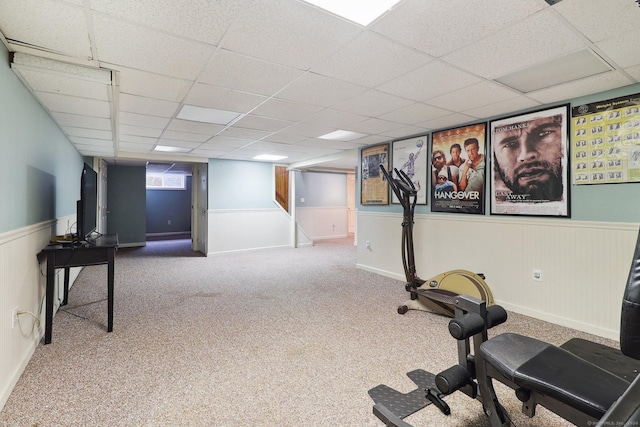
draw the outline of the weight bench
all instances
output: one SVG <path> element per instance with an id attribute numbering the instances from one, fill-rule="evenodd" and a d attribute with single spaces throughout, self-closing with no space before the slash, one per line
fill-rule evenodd
<path id="1" fill-rule="evenodd" d="M 497 305 L 487 307 L 486 302 L 466 295 L 458 295 L 455 299 L 455 318 L 449 322 L 449 333 L 458 340 L 458 363 L 435 376 L 436 390 L 431 387 L 424 391 L 425 404 L 443 402 L 442 398 L 456 391 L 461 391 L 471 397 L 480 400 L 492 426 L 511 426 L 511 419 L 497 399 L 492 380 L 496 380 L 513 389 L 522 406 L 522 412 L 530 417 L 535 416 L 536 405 L 541 405 L 578 426 L 640 425 L 640 310 L 640 232 L 623 297 L 620 334 L 620 350 L 580 339 L 572 339 L 559 347 L 524 335 L 505 333 L 489 339 L 488 330 L 507 320 L 506 310 Z M 374 392 L 382 385 L 369 391 L 375 401 L 374 412 L 388 426 L 410 426 L 401 419 L 408 415 L 395 413 L 385 406 L 385 400 L 376 400 Z M 416 390 L 408 395 L 416 396 Z M 436 405 L 442 410 L 444 405 Z"/>

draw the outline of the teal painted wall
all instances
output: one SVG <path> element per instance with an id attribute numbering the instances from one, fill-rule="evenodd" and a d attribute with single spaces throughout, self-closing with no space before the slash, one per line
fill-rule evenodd
<path id="1" fill-rule="evenodd" d="M 113 165 L 108 167 L 107 184 L 107 204 L 109 213 L 107 219 L 107 234 L 118 234 L 119 244 L 138 244 L 146 241 L 146 166 L 121 166 Z"/>
<path id="2" fill-rule="evenodd" d="M 80 180 L 83 164 L 82 157 L 10 68 L 8 50 L 0 43 L 0 153 L 0 192 L 2 203 L 0 203 L 0 233 L 45 221 L 76 213 L 76 202 L 80 197 Z"/>
<path id="3" fill-rule="evenodd" d="M 274 172 L 272 163 L 245 161 L 210 159 L 208 166 L 208 209 L 275 209 L 274 196 Z"/>
<path id="4" fill-rule="evenodd" d="M 298 171 L 296 174 L 296 207 L 328 207 L 347 206 L 347 174 L 312 172 L 302 172 Z M 304 198 L 304 202 L 300 201 Z"/>
<path id="5" fill-rule="evenodd" d="M 571 207 L 571 218 L 576 220 L 614 222 L 629 222 L 633 223 L 640 222 L 640 183 L 626 183 L 622 184 L 582 185 L 571 185 L 570 189 Z M 569 103 L 574 106 L 636 93 L 640 93 L 640 83 L 626 87 L 534 108 L 533 110 Z M 387 206 L 366 206 L 360 205 L 360 185 L 356 184 L 358 209 L 362 211 L 375 211 L 402 212 L 402 207 L 397 204 L 391 204 Z M 415 214 L 431 214 L 429 205 L 418 205 L 415 210 Z M 486 215 L 490 215 L 490 208 L 489 191 L 487 191 L 486 210 Z M 488 121 L 512 115 L 508 114 L 489 118 Z M 358 165 L 357 176 L 358 182 L 360 182 L 360 165 Z M 512 114 L 519 114 L 532 110 L 514 111 Z M 438 215 L 462 215 L 449 213 L 438 213 Z M 538 219 L 543 220 L 546 218 L 536 217 Z M 487 179 L 487 184 L 490 188 L 490 183 Z"/>

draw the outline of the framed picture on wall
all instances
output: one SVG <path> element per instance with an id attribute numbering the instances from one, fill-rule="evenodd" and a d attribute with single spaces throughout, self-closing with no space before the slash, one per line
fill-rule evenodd
<path id="1" fill-rule="evenodd" d="M 428 135 L 396 141 L 393 142 L 393 154 L 392 159 L 394 171 L 388 171 L 396 177 L 395 170 L 402 171 L 413 183 L 417 191 L 416 204 L 427 205 L 427 196 L 426 191 L 427 185 L 427 153 Z M 392 203 L 400 203 L 400 201 L 392 191 Z"/>
<path id="2" fill-rule="evenodd" d="M 387 143 L 363 148 L 361 151 L 361 205 L 385 205 L 389 204 L 389 186 L 383 174 L 380 170 L 380 164 L 388 170 L 390 145 Z"/>
<path id="3" fill-rule="evenodd" d="M 568 160 L 569 156 L 568 104 L 501 119 L 490 122 L 491 149 L 493 166 L 492 171 L 491 214 L 570 217 L 570 197 Z"/>
<path id="4" fill-rule="evenodd" d="M 486 135 L 487 124 L 485 122 L 439 131 L 432 133 L 431 178 L 431 212 L 445 212 L 479 214 L 485 214 Z"/>

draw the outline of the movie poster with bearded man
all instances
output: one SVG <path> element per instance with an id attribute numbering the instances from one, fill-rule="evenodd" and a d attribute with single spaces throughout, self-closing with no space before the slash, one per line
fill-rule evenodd
<path id="1" fill-rule="evenodd" d="M 541 110 L 490 122 L 490 136 L 492 159 L 492 171 L 491 214 L 570 217 L 568 174 L 569 143 L 568 139 L 568 104 L 550 109 Z"/>

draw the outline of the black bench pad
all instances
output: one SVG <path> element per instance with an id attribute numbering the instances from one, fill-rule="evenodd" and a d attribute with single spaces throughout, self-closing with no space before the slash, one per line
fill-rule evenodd
<path id="1" fill-rule="evenodd" d="M 504 333 L 481 344 L 481 352 L 488 364 L 492 366 L 508 380 L 523 388 L 551 397 L 597 419 L 601 418 L 611 405 L 620 397 L 631 383 L 577 356 L 566 350 L 532 338 L 516 334 Z"/>

